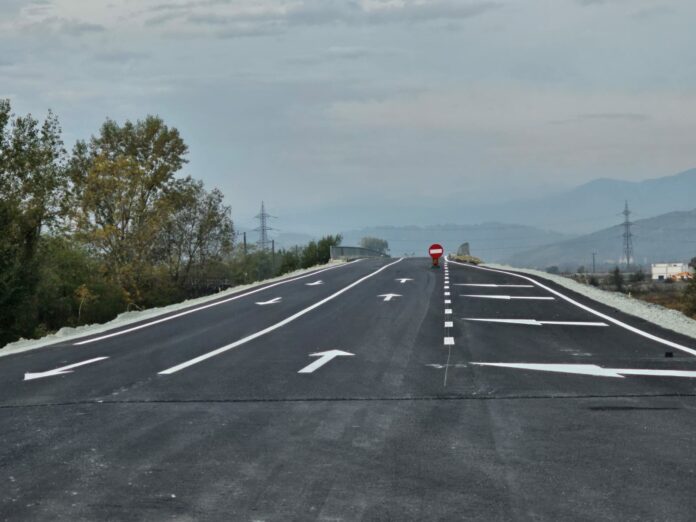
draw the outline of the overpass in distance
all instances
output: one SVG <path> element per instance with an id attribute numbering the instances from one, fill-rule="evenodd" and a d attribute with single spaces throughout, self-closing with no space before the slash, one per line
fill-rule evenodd
<path id="1" fill-rule="evenodd" d="M 426 258 L 371 258 L 323 269 L 113 330 L 0 359 L 0 460 L 4 487 L 0 496 L 0 520 L 691 520 L 696 510 L 693 486 L 696 476 L 696 341 L 619 312 L 540 278 L 450 262 L 435 270 Z"/>

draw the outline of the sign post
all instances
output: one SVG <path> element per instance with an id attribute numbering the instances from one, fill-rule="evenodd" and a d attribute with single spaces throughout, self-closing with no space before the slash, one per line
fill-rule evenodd
<path id="1" fill-rule="evenodd" d="M 439 268 L 439 258 L 443 255 L 444 251 L 443 247 L 439 244 L 435 243 L 429 247 L 429 254 L 432 259 L 432 268 Z"/>

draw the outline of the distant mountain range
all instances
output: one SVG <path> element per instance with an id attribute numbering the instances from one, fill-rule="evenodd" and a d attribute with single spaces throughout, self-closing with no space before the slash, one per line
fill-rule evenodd
<path id="1" fill-rule="evenodd" d="M 500 261 L 508 257 L 511 253 L 535 246 L 543 245 L 567 239 L 571 236 L 527 226 L 496 223 L 485 223 L 476 225 L 453 225 L 390 227 L 373 227 L 343 232 L 343 245 L 358 245 L 361 238 L 367 236 L 377 237 L 388 241 L 392 256 L 409 255 L 426 256 L 429 245 L 436 242 L 442 244 L 448 253 L 456 252 L 461 243 L 469 241 L 472 254 L 483 258 L 488 261 Z"/>
<path id="2" fill-rule="evenodd" d="M 462 221 L 472 219 L 475 214 L 479 214 L 479 221 L 489 220 L 494 216 L 497 221 L 517 223 L 559 231 L 568 234 L 587 233 L 619 223 L 622 219 L 621 212 L 624 206 L 624 201 L 628 201 L 634 219 L 646 218 L 674 211 L 693 209 L 696 204 L 696 168 L 675 175 L 636 182 L 607 179 L 598 179 L 582 185 L 568 191 L 536 199 L 520 200 L 497 205 L 488 205 L 467 211 Z"/>
<path id="3" fill-rule="evenodd" d="M 575 270 L 580 264 L 588 268 L 592 266 L 592 252 L 596 252 L 596 256 L 598 268 L 610 268 L 622 262 L 623 227 L 617 225 L 589 234 L 538 247 L 510 255 L 503 261 L 514 266 L 540 268 L 556 265 L 565 270 Z M 634 255 L 635 262 L 644 266 L 658 262 L 685 262 L 696 256 L 696 210 L 674 212 L 636 221 L 632 227 Z"/>

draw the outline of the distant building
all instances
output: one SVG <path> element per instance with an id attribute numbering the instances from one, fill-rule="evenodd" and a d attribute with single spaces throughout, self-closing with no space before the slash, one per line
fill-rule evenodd
<path id="1" fill-rule="evenodd" d="M 665 280 L 669 279 L 674 280 L 685 280 L 690 279 L 694 276 L 687 263 L 659 263 L 655 264 L 652 264 L 652 280 Z"/>
<path id="2" fill-rule="evenodd" d="M 469 256 L 470 254 L 470 249 L 469 244 L 470 243 L 466 242 L 459 246 L 457 253 L 457 255 L 462 256 Z"/>

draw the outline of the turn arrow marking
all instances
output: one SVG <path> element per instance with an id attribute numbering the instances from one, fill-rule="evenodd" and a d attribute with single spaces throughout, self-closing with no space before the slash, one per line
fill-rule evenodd
<path id="1" fill-rule="evenodd" d="M 329 351 L 315 353 L 308 355 L 311 357 L 320 357 L 320 358 L 307 366 L 298 371 L 298 373 L 306 374 L 307 373 L 312 373 L 336 357 L 343 356 L 355 356 L 351 353 L 338 350 L 331 350 Z"/>
<path id="2" fill-rule="evenodd" d="M 398 281 L 402 284 L 404 284 L 409 281 L 413 281 L 413 279 L 407 278 L 400 278 L 395 280 Z"/>
<path id="3" fill-rule="evenodd" d="M 383 301 L 387 302 L 392 300 L 393 298 L 398 297 L 402 297 L 401 295 L 397 294 L 381 294 L 383 295 L 378 295 L 378 297 L 382 297 L 384 298 Z"/>
<path id="4" fill-rule="evenodd" d="M 44 372 L 29 373 L 25 373 L 24 377 L 24 381 L 26 381 L 66 374 L 71 373 L 73 368 L 75 368 L 110 358 L 108 357 L 99 357 L 92 359 L 88 360 Z"/>
<path id="5" fill-rule="evenodd" d="M 254 304 L 261 306 L 276 304 L 282 301 L 282 297 L 277 297 L 268 301 L 262 302 L 257 302 Z"/>
<path id="6" fill-rule="evenodd" d="M 314 282 L 308 283 L 306 283 L 306 286 L 315 286 L 324 284 L 322 280 L 319 280 Z"/>
<path id="7" fill-rule="evenodd" d="M 472 362 L 471 364 L 482 366 L 489 366 L 513 368 L 517 369 L 541 371 L 587 375 L 605 377 L 622 378 L 626 375 L 669 377 L 696 378 L 696 371 L 670 370 L 646 369 L 633 369 L 605 368 L 595 365 L 573 364 L 539 364 L 517 363 L 492 363 Z"/>

